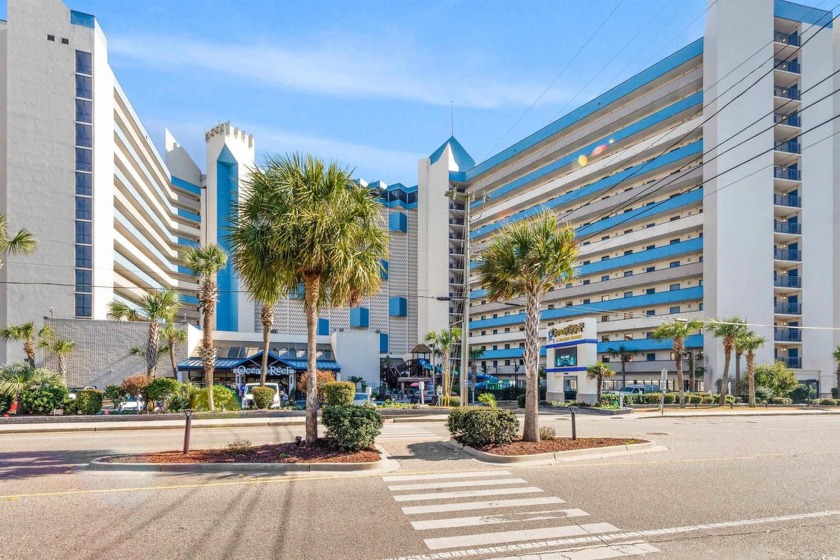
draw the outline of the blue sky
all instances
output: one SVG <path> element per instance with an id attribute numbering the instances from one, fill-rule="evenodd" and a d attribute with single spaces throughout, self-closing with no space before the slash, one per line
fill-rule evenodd
<path id="1" fill-rule="evenodd" d="M 450 134 L 450 103 L 454 102 L 455 134 L 477 163 L 702 35 L 706 0 L 554 0 L 521 2 L 432 0 L 426 1 L 280 2 L 273 0 L 65 0 L 70 8 L 96 15 L 109 40 L 111 65 L 151 135 L 160 147 L 167 126 L 204 169 L 203 131 L 226 119 L 255 135 L 258 154 L 299 150 L 342 161 L 364 179 L 417 184 L 416 160 L 433 152 Z M 601 24 L 601 28 L 578 55 L 578 51 Z M 5 0 L 0 0 L 0 13 L 5 14 Z"/>

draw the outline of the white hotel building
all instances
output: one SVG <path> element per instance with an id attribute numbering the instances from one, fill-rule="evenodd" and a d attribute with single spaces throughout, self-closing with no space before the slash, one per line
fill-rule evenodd
<path id="1" fill-rule="evenodd" d="M 576 279 L 556 286 L 545 298 L 541 321 L 545 328 L 585 317 L 597 318 L 598 358 L 620 363 L 608 353 L 621 346 L 637 354 L 627 366 L 628 381 L 657 379 L 662 368 L 674 369 L 669 342 L 652 339 L 652 331 L 665 320 L 742 316 L 769 342 L 757 352 L 757 361 L 784 360 L 802 380 L 817 381 L 823 394 L 836 384 L 831 353 L 839 341 L 840 301 L 840 189 L 838 122 L 830 119 L 840 112 L 840 97 L 830 95 L 840 84 L 831 74 L 840 68 L 840 42 L 829 12 L 780 0 L 720 0 L 709 3 L 705 36 L 476 166 L 457 142 L 450 142 L 444 158 L 420 160 L 421 222 L 425 201 L 429 201 L 429 247 L 442 243 L 449 200 L 443 194 L 452 187 L 475 197 L 470 235 L 473 253 L 479 253 L 502 226 L 549 208 L 576 229 L 580 247 Z M 470 286 L 470 346 L 481 346 L 491 373 L 511 373 L 522 357 L 524 318 L 522 300 L 516 305 L 489 302 L 473 274 Z M 686 343 L 704 369 L 707 389 L 723 372 L 722 344 L 710 335 L 697 332 Z M 420 331 L 446 323 L 446 311 L 435 300 L 420 300 Z M 420 290 L 421 295 L 447 294 L 460 278 L 437 271 Z M 586 364 L 566 369 L 547 364 L 548 374 L 572 387 Z M 420 252 L 421 269 L 440 257 Z"/>

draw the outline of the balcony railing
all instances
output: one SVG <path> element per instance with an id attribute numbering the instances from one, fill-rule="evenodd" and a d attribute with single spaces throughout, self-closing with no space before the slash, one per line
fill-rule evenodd
<path id="1" fill-rule="evenodd" d="M 782 342 L 801 342 L 801 330 L 796 328 L 774 328 L 774 340 Z"/>
<path id="2" fill-rule="evenodd" d="M 774 69 L 795 73 L 800 73 L 801 71 L 799 62 L 795 60 L 791 61 L 787 61 L 782 59 L 774 59 Z"/>
<path id="3" fill-rule="evenodd" d="M 790 88 L 774 87 L 774 96 L 794 100 L 799 100 L 800 93 L 798 88 L 794 87 Z"/>
<path id="4" fill-rule="evenodd" d="M 778 113 L 774 113 L 773 120 L 774 118 L 774 124 L 782 124 L 797 127 L 801 127 L 801 118 L 797 113 L 788 114 Z"/>
<path id="5" fill-rule="evenodd" d="M 801 368 L 801 357 L 777 357 L 776 359 L 784 363 L 788 368 L 797 369 Z"/>
<path id="6" fill-rule="evenodd" d="M 801 207 L 801 198 L 797 195 L 778 194 L 774 194 L 774 205 L 791 207 L 795 207 L 797 208 Z"/>
<path id="7" fill-rule="evenodd" d="M 793 46 L 800 46 L 800 39 L 799 35 L 794 33 L 790 34 L 778 31 L 774 33 L 774 41 L 780 43 L 787 44 Z"/>
<path id="8" fill-rule="evenodd" d="M 774 313 L 779 314 L 793 314 L 798 315 L 802 313 L 802 303 L 782 302 L 777 302 L 774 306 Z"/>
<path id="9" fill-rule="evenodd" d="M 797 154 L 801 153 L 801 146 L 799 142 L 791 140 L 792 141 L 778 142 L 774 147 L 775 150 L 784 152 L 788 153 Z"/>
<path id="10" fill-rule="evenodd" d="M 774 232 L 778 233 L 795 234 L 801 234 L 801 224 L 794 222 L 787 222 L 776 220 L 774 220 Z"/>
<path id="11" fill-rule="evenodd" d="M 795 250 L 774 248 L 774 259 L 778 260 L 801 261 L 801 250 Z"/>
<path id="12" fill-rule="evenodd" d="M 801 180 L 801 170 L 797 169 L 787 169 L 778 167 L 774 167 L 774 178 L 791 180 L 795 180 L 797 181 Z"/>
<path id="13" fill-rule="evenodd" d="M 782 275 L 774 275 L 774 287 L 793 288 L 801 288 L 801 277 L 796 276 Z"/>
<path id="14" fill-rule="evenodd" d="M 464 219 L 460 218 L 450 218 L 449 223 L 452 225 L 464 225 Z"/>

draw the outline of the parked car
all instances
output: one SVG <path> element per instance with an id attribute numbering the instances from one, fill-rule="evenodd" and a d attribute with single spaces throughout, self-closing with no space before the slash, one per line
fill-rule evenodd
<path id="1" fill-rule="evenodd" d="M 423 398 L 424 404 L 436 404 L 437 397 L 436 394 L 428 392 L 424 392 Z M 416 404 L 420 403 L 420 396 L 419 391 L 418 393 L 412 394 L 409 398 L 409 402 L 412 404 Z"/>
<path id="2" fill-rule="evenodd" d="M 353 405 L 362 406 L 368 404 L 375 405 L 375 404 L 371 397 L 367 393 L 361 392 L 357 392 L 354 396 L 352 403 Z"/>
<path id="3" fill-rule="evenodd" d="M 145 406 L 145 402 L 133 396 L 128 396 L 125 400 L 117 404 L 116 409 L 119 412 L 139 412 L 143 410 Z"/>
<path id="4" fill-rule="evenodd" d="M 97 390 L 96 386 L 86 386 L 82 387 L 74 387 L 69 389 L 67 399 L 72 400 L 76 398 L 78 392 L 84 390 Z"/>
<path id="5" fill-rule="evenodd" d="M 245 409 L 254 407 L 253 390 L 254 388 L 259 386 L 259 383 L 249 383 L 245 385 L 244 392 L 242 396 L 242 408 Z M 281 389 L 279 383 L 266 383 L 265 386 L 274 390 L 275 394 L 270 408 L 280 408 L 285 400 L 285 393 L 281 393 Z"/>
<path id="6" fill-rule="evenodd" d="M 617 392 L 620 394 L 641 394 L 656 393 L 660 392 L 660 387 L 655 385 L 637 384 L 632 384 L 624 387 Z"/>

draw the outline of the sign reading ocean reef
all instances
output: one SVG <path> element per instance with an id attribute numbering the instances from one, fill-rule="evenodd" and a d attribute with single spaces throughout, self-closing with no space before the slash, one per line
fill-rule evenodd
<path id="1" fill-rule="evenodd" d="M 548 343 L 562 342 L 566 341 L 575 340 L 583 338 L 585 330 L 585 322 L 577 322 L 575 323 L 570 323 L 564 326 L 553 328 L 548 331 Z"/>

